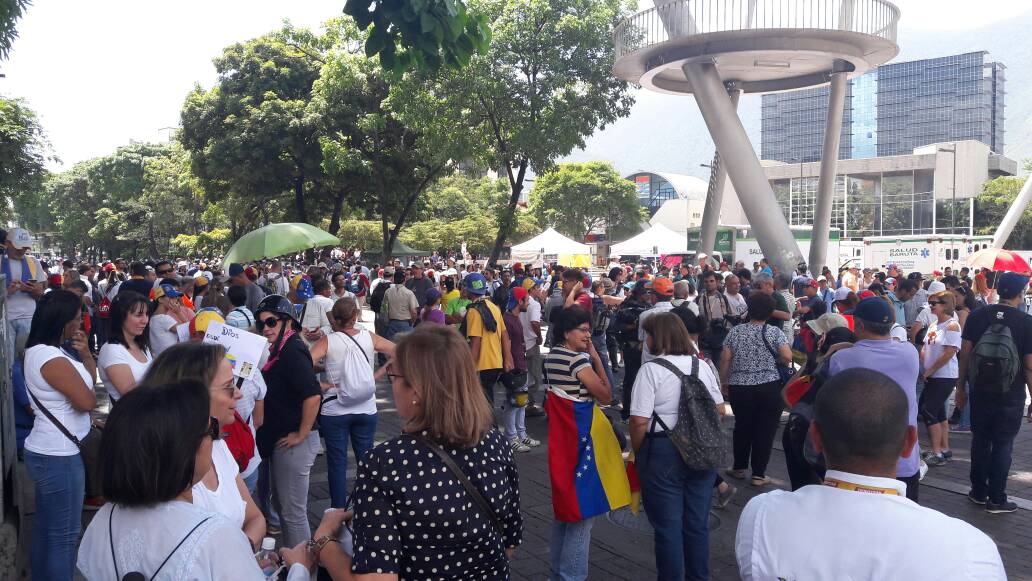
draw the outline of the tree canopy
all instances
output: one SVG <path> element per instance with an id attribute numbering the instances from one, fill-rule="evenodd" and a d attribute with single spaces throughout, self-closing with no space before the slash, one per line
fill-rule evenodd
<path id="1" fill-rule="evenodd" d="M 634 185 L 620 176 L 611 164 L 602 162 L 560 164 L 538 178 L 530 195 L 530 210 L 532 214 L 539 216 L 543 223 L 573 238 L 582 240 L 593 231 L 605 231 L 611 240 L 639 232 L 640 226 L 647 218 L 646 212 L 638 202 Z"/>
<path id="2" fill-rule="evenodd" d="M 12 201 L 39 189 L 46 175 L 46 163 L 49 157 L 49 145 L 36 115 L 24 101 L 0 97 L 0 206 L 0 217 L 6 217 L 7 209 Z"/>
<path id="3" fill-rule="evenodd" d="M 4 0 L 0 5 L 0 60 L 7 60 L 14 41 L 17 37 L 16 23 L 21 18 L 28 7 L 31 3 L 31 0 Z"/>
<path id="4" fill-rule="evenodd" d="M 977 234 L 994 234 L 1003 218 L 1014 202 L 1026 179 L 1025 177 L 998 177 L 984 184 L 982 194 L 976 199 L 975 220 L 975 229 Z M 1025 249 L 1032 248 L 1032 204 L 1025 210 L 1010 236 L 1004 244 L 1005 248 Z"/>

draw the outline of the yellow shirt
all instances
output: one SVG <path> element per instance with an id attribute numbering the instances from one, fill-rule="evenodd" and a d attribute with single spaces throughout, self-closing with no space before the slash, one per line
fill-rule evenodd
<path id="1" fill-rule="evenodd" d="M 457 289 L 453 289 L 452 291 L 445 293 L 442 297 L 441 303 L 442 307 L 447 306 L 450 302 L 452 300 L 460 297 L 460 291 Z"/>
<path id="2" fill-rule="evenodd" d="M 486 298 L 480 301 L 487 305 L 496 322 L 497 327 L 495 332 L 490 332 L 486 330 L 479 312 L 472 304 L 467 307 L 466 333 L 468 337 L 481 337 L 479 358 L 476 362 L 477 371 L 503 369 L 502 341 L 501 336 L 506 330 L 501 311 L 493 302 Z"/>

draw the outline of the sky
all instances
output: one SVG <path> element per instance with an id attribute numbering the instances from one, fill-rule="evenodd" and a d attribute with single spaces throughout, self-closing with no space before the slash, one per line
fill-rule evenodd
<path id="1" fill-rule="evenodd" d="M 110 153 L 131 141 L 164 141 L 179 122 L 179 111 L 185 97 L 196 83 L 209 88 L 216 80 L 212 60 L 224 47 L 278 28 L 286 18 L 298 26 L 318 27 L 321 22 L 341 14 L 345 0 L 178 0 L 172 3 L 134 0 L 35 0 L 18 26 L 19 35 L 8 62 L 0 62 L 0 95 L 25 99 L 38 114 L 59 161 L 52 164 L 52 170 L 69 167 L 76 162 Z M 902 28 L 945 29 L 978 28 L 1032 9 L 1029 0 L 898 0 Z M 639 0 L 642 8 L 650 7 L 653 0 Z"/>

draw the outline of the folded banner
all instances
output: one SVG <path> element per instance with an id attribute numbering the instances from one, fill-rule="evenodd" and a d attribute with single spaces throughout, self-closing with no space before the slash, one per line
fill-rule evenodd
<path id="1" fill-rule="evenodd" d="M 630 504 L 630 491 L 621 451 L 611 424 L 594 402 L 576 400 L 551 389 L 545 403 L 549 424 L 548 452 L 554 516 L 560 522 L 576 522 L 615 510 Z"/>

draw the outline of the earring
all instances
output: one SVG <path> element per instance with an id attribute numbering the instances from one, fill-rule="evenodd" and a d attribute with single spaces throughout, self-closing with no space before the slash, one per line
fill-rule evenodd
<path id="1" fill-rule="evenodd" d="M 414 400 L 416 399 L 412 400 L 412 405 L 418 405 L 418 400 Z"/>

